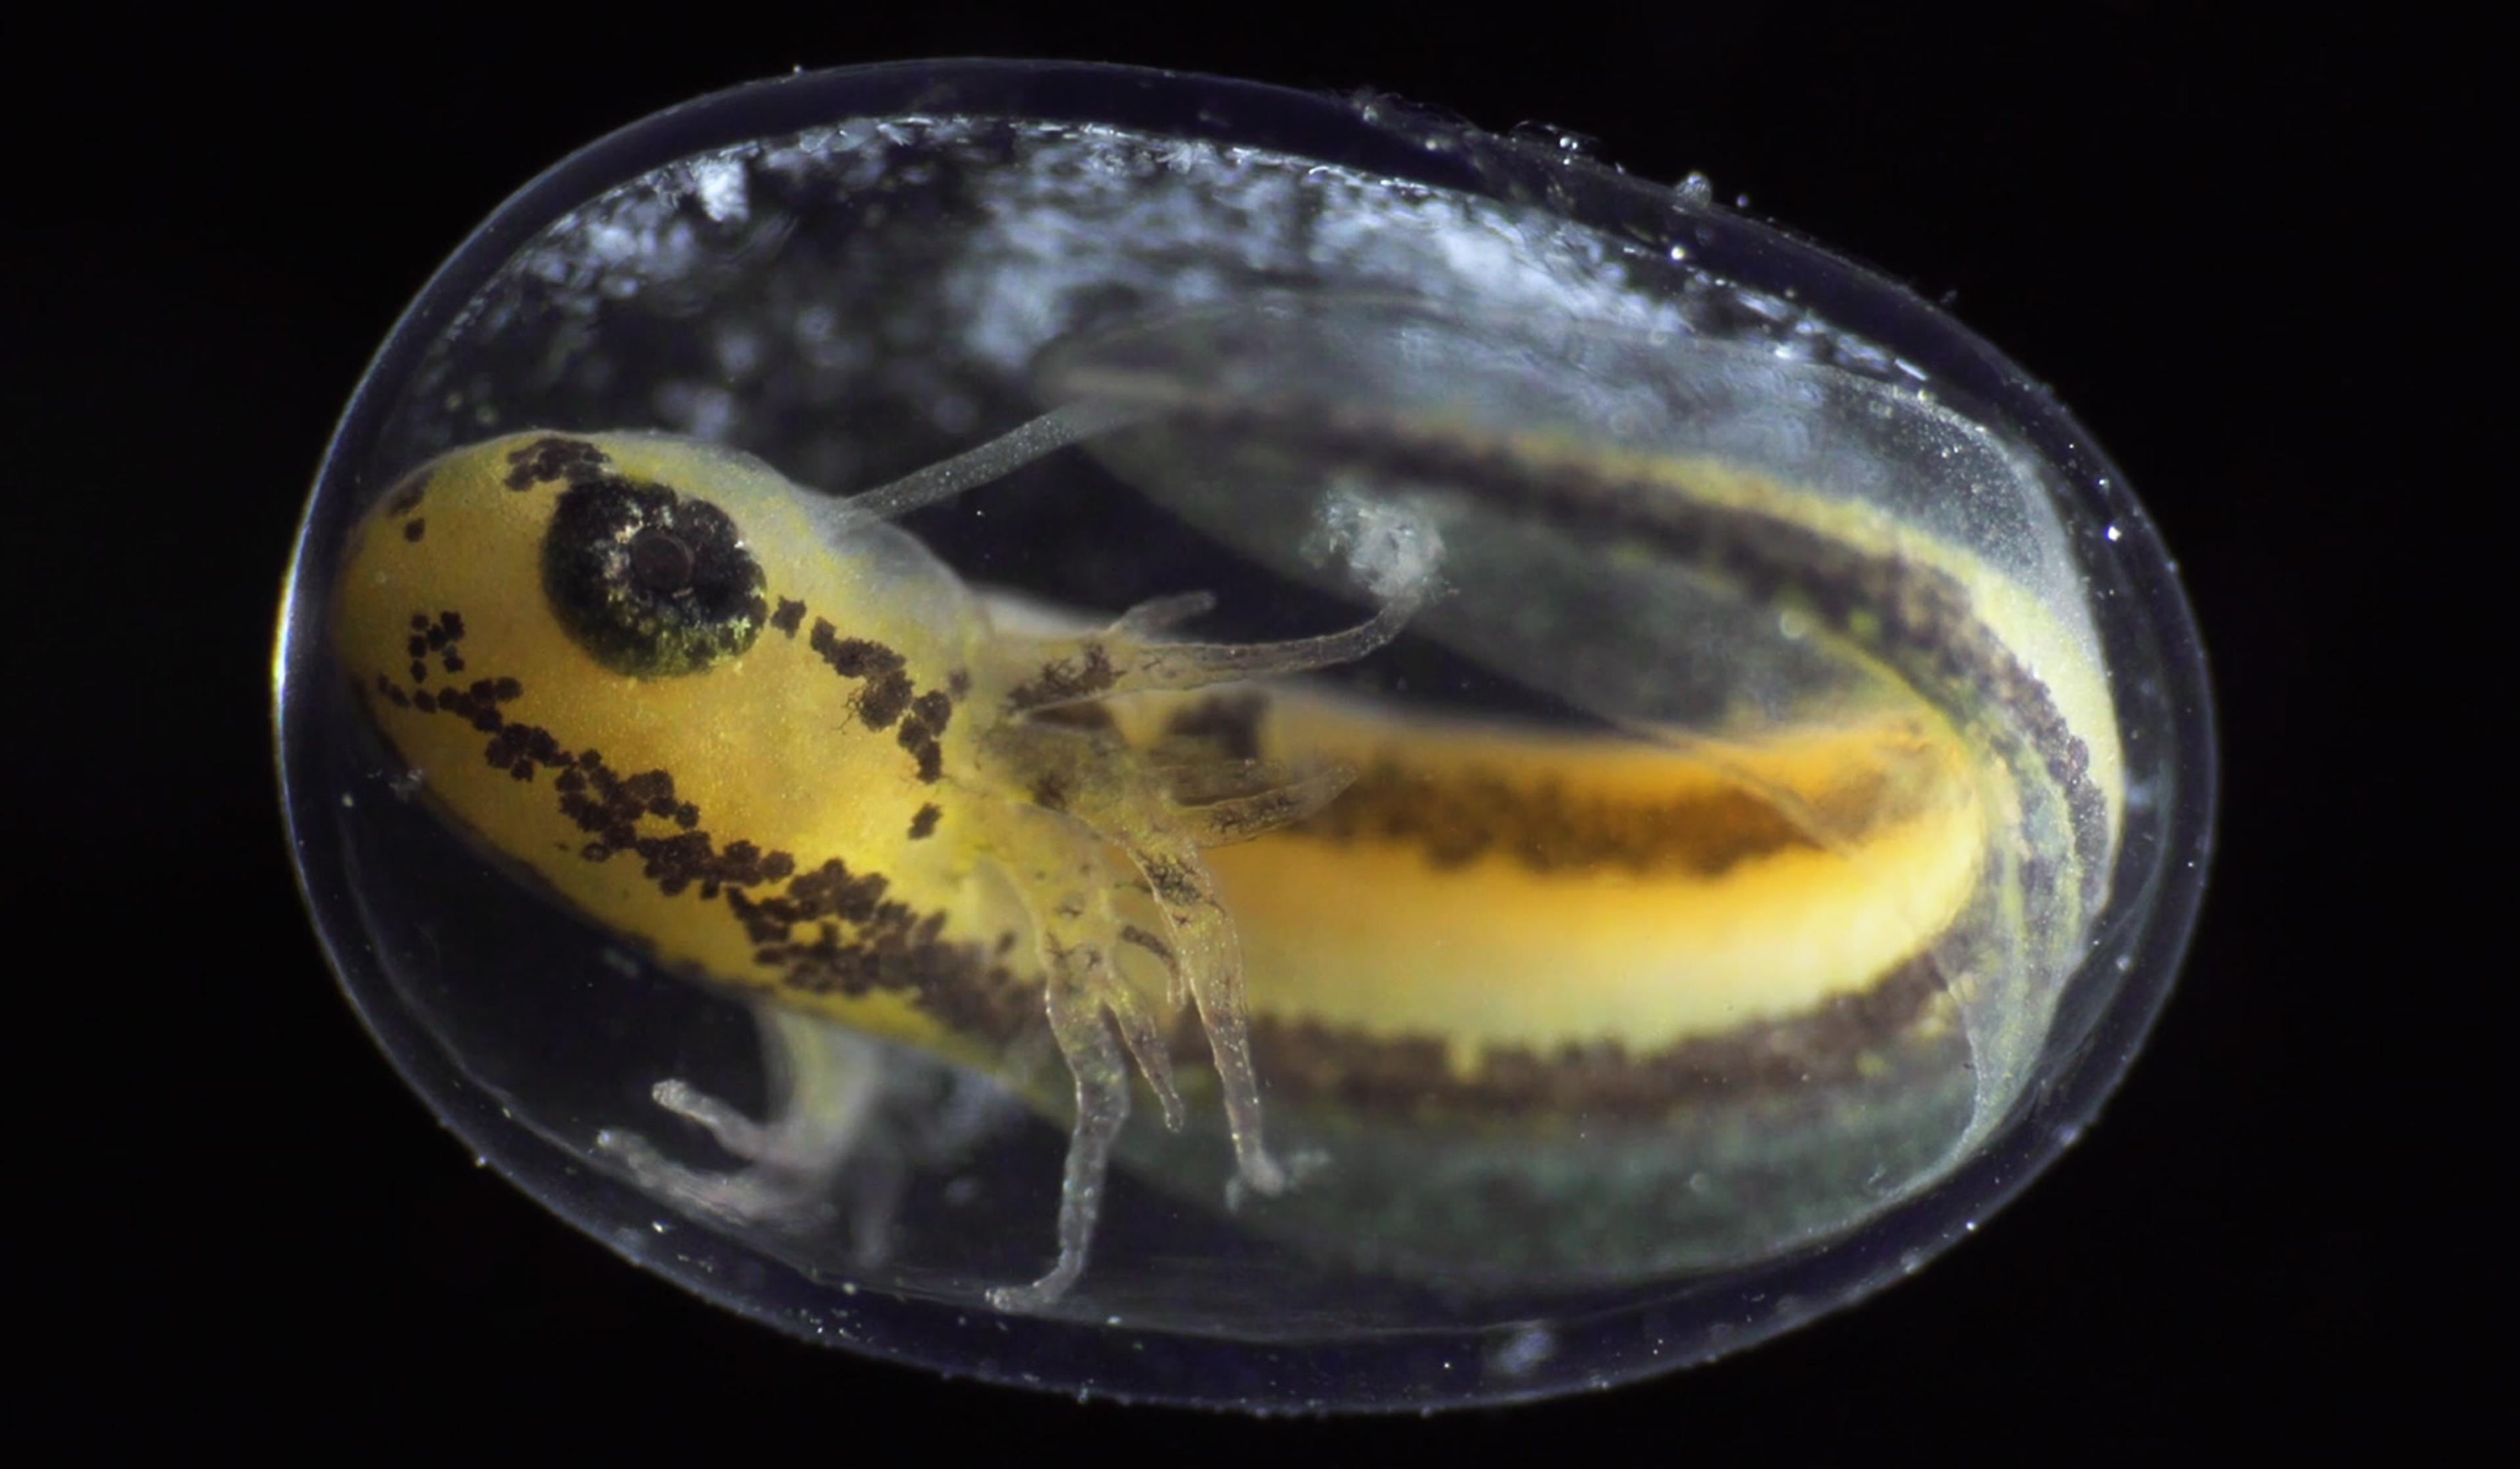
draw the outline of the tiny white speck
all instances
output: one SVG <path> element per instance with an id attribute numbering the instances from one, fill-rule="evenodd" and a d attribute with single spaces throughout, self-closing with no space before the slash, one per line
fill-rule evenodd
<path id="1" fill-rule="evenodd" d="M 1491 1358 L 1491 1366 L 1508 1376 L 1519 1376 L 1529 1372 L 1555 1354 L 1556 1343 L 1552 1333 L 1546 1326 L 1526 1324 L 1517 1328 L 1500 1344 Z"/>
<path id="2" fill-rule="evenodd" d="M 1387 601 L 1421 595 L 1432 585 L 1443 555 L 1443 539 L 1431 520 L 1408 507 L 1372 499 L 1352 486 L 1334 485 L 1319 507 L 1316 524 L 1302 545 L 1303 554 L 1317 564 L 1343 559 L 1350 573 L 1377 597 Z"/>
<path id="3" fill-rule="evenodd" d="M 2105 528 L 2105 536 L 2107 540 L 2114 543 L 2121 539 L 2122 532 L 2116 524 L 2112 523 Z"/>
<path id="4" fill-rule="evenodd" d="M 748 212 L 748 190 L 743 164 L 733 159 L 718 158 L 704 161 L 693 166 L 692 177 L 700 206 L 710 219 L 719 223 L 741 222 Z"/>

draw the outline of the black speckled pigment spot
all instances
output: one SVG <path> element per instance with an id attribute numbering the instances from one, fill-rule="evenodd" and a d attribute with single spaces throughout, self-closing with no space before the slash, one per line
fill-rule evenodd
<path id="1" fill-rule="evenodd" d="M 868 728 L 879 731 L 900 724 L 896 741 L 913 759 L 920 780 L 931 783 L 942 778 L 942 750 L 939 738 L 951 720 L 952 697 L 940 690 L 920 693 L 906 672 L 906 659 L 895 649 L 870 640 L 840 637 L 835 626 L 827 619 L 816 619 L 808 639 L 809 646 L 836 675 L 865 683 L 853 705 L 859 718 Z"/>
<path id="2" fill-rule="evenodd" d="M 574 484 L 599 478 L 610 460 L 591 442 L 555 435 L 543 437 L 509 454 L 511 469 L 504 482 L 509 490 L 523 491 L 560 479 Z"/>

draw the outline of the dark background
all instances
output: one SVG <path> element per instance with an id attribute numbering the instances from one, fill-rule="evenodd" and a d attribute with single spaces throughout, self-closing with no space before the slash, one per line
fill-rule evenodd
<path id="1" fill-rule="evenodd" d="M 2451 861 L 2406 824 L 2453 742 L 2471 682 L 2426 660 L 2471 602 L 2434 559 L 2443 541 L 2497 537 L 2427 448 L 2456 434 L 2438 403 L 2483 325 L 2478 285 L 2441 260 L 2462 176 L 2450 86 L 2427 78 L 2474 43 L 2301 15 L 2195 20 L 2182 7 L 2129 5 L 1960 22 L 1885 8 L 1549 8 L 1483 20 L 1446 11 L 1082 14 L 1052 5 L 774 26 L 728 7 L 664 27 L 630 17 L 468 25 L 443 13 L 345 16 L 340 30 L 178 37 L 178 63 L 135 63 L 111 43 L 51 59 L 58 92 L 11 208 L 12 402 L 45 481 L 28 587 L 71 587 L 84 615 L 30 640 L 112 670 L 38 782 L 79 802 L 53 853 L 76 899 L 103 897 L 70 1025 L 21 1035 L 74 1115 L 21 1119 L 69 1159 L 37 1210 L 70 1247 L 32 1265 L 76 1280 L 101 1378 L 288 1443 L 312 1403 L 442 1426 L 518 1408 L 590 1447 L 677 1427 L 805 1435 L 818 1451 L 855 1458 L 906 1432 L 923 1455 L 1156 1449 L 1187 1463 L 1358 1451 L 1501 1460 L 1622 1450 L 1699 1461 L 1861 1451 L 2073 1461 L 2236 1429 L 2263 1447 L 2376 1427 L 2405 1447 L 2461 1404 L 2459 1347 L 2433 1324 L 2490 1279 L 2487 1217 L 2449 1195 L 2508 1148 L 2460 1145 L 2469 1113 L 2417 1079 L 2491 1065 L 2477 1007 L 2498 964 L 2436 957 L 2414 935 L 2470 911 L 2429 875 Z M 2225 831 L 2193 957 L 2148 1051 L 2084 1143 L 1966 1245 L 1870 1304 L 1732 1359 L 1598 1397 L 1436 1420 L 1268 1423 L 1030 1396 L 815 1352 L 736 1320 L 617 1263 L 471 1162 L 393 1077 L 335 990 L 292 893 L 268 770 L 266 642 L 292 523 L 333 419 L 405 300 L 499 200 L 576 146 L 673 102 L 788 68 L 964 53 L 1170 65 L 1319 89 L 1383 89 L 1499 129 L 1534 119 L 1598 138 L 1598 155 L 1655 180 L 1701 170 L 1747 205 L 1912 283 L 2052 384 L 2119 461 L 2181 558 L 2209 644 L 2224 722 Z"/>

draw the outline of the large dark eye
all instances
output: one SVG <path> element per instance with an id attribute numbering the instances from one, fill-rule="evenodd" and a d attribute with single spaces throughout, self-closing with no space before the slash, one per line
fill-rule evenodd
<path id="1" fill-rule="evenodd" d="M 597 659 L 613 670 L 645 678 L 698 672 L 749 648 L 767 614 L 761 568 L 740 542 L 735 524 L 715 506 L 660 486 L 608 477 L 579 481 L 562 495 L 546 534 L 541 560 L 545 593 L 563 627 Z"/>

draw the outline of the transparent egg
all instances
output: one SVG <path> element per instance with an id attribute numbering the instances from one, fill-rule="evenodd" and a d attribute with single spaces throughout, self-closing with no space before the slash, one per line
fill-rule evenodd
<path id="1" fill-rule="evenodd" d="M 301 880 L 343 987 L 400 1073 L 482 1159 L 598 1242 L 731 1310 L 805 1339 L 1012 1384 L 1263 1410 L 1436 1408 L 1594 1388 L 1734 1351 L 1909 1275 L 2031 1180 L 2100 1106 L 2169 988 L 2203 880 L 2214 761 L 2200 650 L 2164 549 L 2091 438 L 2029 377 L 1905 289 L 1708 200 L 1399 107 L 1117 67 L 961 63 L 805 74 L 702 100 L 608 137 L 535 181 L 473 234 L 406 314 L 348 406 L 303 521 L 277 651 L 281 758 Z"/>

